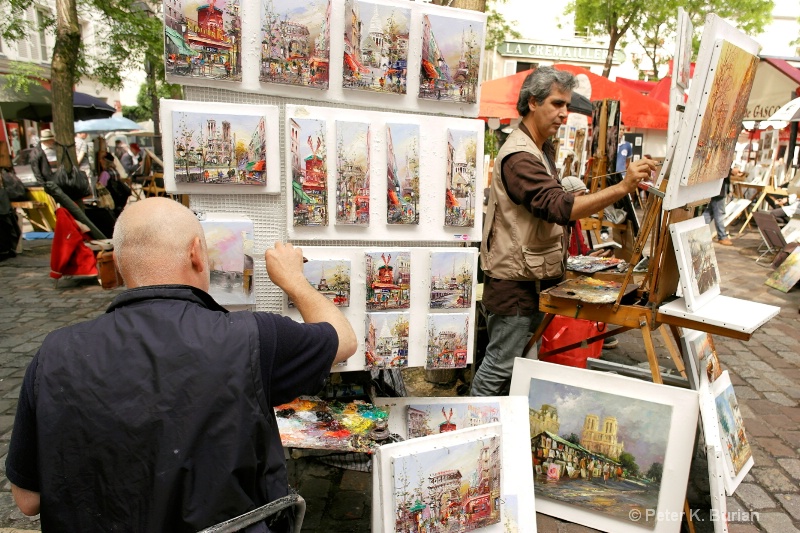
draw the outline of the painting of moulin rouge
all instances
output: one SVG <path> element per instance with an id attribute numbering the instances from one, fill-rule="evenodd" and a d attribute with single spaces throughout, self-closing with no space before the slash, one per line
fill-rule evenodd
<path id="1" fill-rule="evenodd" d="M 365 364 L 367 369 L 394 368 L 403 368 L 408 366 L 408 350 L 409 322 L 410 312 L 391 312 L 389 313 L 366 313 L 366 320 Z"/>
<path id="2" fill-rule="evenodd" d="M 428 331 L 426 369 L 465 368 L 467 363 L 467 343 L 469 327 L 469 315 L 465 313 L 448 313 L 444 314 L 429 314 L 428 319 Z"/>
<path id="3" fill-rule="evenodd" d="M 261 116 L 198 113 L 173 111 L 173 120 L 174 157 L 175 165 L 174 171 L 176 183 L 243 185 L 266 185 L 266 141 L 265 118 Z"/>
<path id="4" fill-rule="evenodd" d="M 303 264 L 304 276 L 315 289 L 326 297 L 339 307 L 349 307 L 350 297 L 350 262 L 346 260 L 310 260 Z M 293 301 L 289 298 L 289 307 L 294 307 Z"/>
<path id="5" fill-rule="evenodd" d="M 431 252 L 430 306 L 431 309 L 455 308 L 470 308 L 472 299 L 473 273 L 473 255 L 461 252 Z"/>
<path id="6" fill-rule="evenodd" d="M 344 56 L 343 87 L 352 89 L 406 94 L 406 85 L 410 10 L 353 0 L 348 0 L 346 6 L 346 23 L 344 41 Z"/>
<path id="7" fill-rule="evenodd" d="M 392 462 L 396 524 L 394 530 L 400 532 L 423 531 L 433 533 L 453 533 L 470 531 L 500 522 L 500 489 L 501 469 L 500 438 L 496 436 L 422 452 L 413 455 L 394 457 Z"/>
<path id="8" fill-rule="evenodd" d="M 375 311 L 391 309 L 408 309 L 410 305 L 410 254 L 407 250 L 402 252 L 395 251 L 391 252 L 377 252 L 365 254 L 366 261 L 367 311 Z"/>
<path id="9" fill-rule="evenodd" d="M 330 17 L 331 4 L 329 0 L 265 0 L 261 23 L 262 35 L 261 48 L 260 81 L 324 89 L 328 89 L 329 71 Z"/>
<path id="10" fill-rule="evenodd" d="M 238 0 L 211 0 L 207 3 L 178 0 L 164 4 L 166 73 L 170 75 L 232 81 L 241 81 L 241 48 L 242 44 L 240 6 Z"/>
<path id="11" fill-rule="evenodd" d="M 336 121 L 337 149 L 336 219 L 336 224 L 369 225 L 370 188 L 369 169 L 369 123 Z"/>
<path id="12" fill-rule="evenodd" d="M 477 146 L 476 133 L 468 131 L 448 130 L 447 163 L 445 188 L 445 226 L 474 227 L 476 202 L 475 201 L 475 190 Z"/>
<path id="13" fill-rule="evenodd" d="M 488 402 L 478 399 L 474 399 L 469 403 L 457 403 L 409 404 L 407 408 L 407 433 L 409 438 L 413 438 L 448 432 L 500 421 L 500 411 L 498 402 Z"/>
<path id="14" fill-rule="evenodd" d="M 533 458 L 536 497 L 542 496 L 651 528 L 655 526 L 654 519 L 635 521 L 632 517 L 645 517 L 647 510 L 657 509 L 672 410 L 671 406 L 533 378 L 531 382 L 529 395 L 531 444 Z"/>
<path id="15" fill-rule="evenodd" d="M 292 181 L 294 205 L 293 221 L 295 226 L 328 226 L 327 197 L 327 167 L 325 130 L 325 121 L 310 119 L 290 118 L 290 138 L 286 141 L 290 143 Z"/>
<path id="16" fill-rule="evenodd" d="M 422 58 L 420 73 L 420 81 L 419 98 L 472 104 L 476 102 L 476 94 L 480 65 L 482 36 L 484 31 L 482 23 L 432 15 L 423 15 Z"/>
<path id="17" fill-rule="evenodd" d="M 420 136 L 419 125 L 411 124 L 387 124 L 387 224 L 419 224 L 419 216 L 417 209 L 419 198 L 419 140 Z"/>

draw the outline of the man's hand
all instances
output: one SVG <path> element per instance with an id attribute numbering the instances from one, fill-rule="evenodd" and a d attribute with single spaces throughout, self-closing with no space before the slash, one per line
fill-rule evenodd
<path id="1" fill-rule="evenodd" d="M 651 178 L 651 172 L 655 171 L 656 167 L 655 161 L 644 158 L 631 163 L 628 167 L 622 183 L 628 193 L 636 192 L 639 183 L 640 181 Z"/>
<path id="2" fill-rule="evenodd" d="M 276 242 L 273 249 L 267 250 L 265 254 L 266 268 L 271 281 L 284 291 L 290 294 L 296 290 L 299 284 L 302 283 L 309 285 L 303 274 L 303 257 L 301 248 L 295 248 L 292 244 Z"/>

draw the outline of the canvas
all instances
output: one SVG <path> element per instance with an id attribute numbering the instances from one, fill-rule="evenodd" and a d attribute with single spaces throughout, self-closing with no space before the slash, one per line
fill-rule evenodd
<path id="1" fill-rule="evenodd" d="M 477 102 L 477 95 L 484 28 L 483 23 L 424 13 L 422 20 L 422 59 L 420 69 L 420 79 L 419 98 L 448 102 L 473 103 Z"/>
<path id="2" fill-rule="evenodd" d="M 174 157 L 173 170 L 176 184 L 230 185 L 243 186 L 265 186 L 267 177 L 266 117 L 257 115 L 221 114 L 200 112 L 172 111 L 172 146 Z"/>
<path id="3" fill-rule="evenodd" d="M 420 185 L 419 179 L 420 175 L 420 130 L 418 124 L 387 124 L 386 134 L 387 166 L 387 224 L 419 224 L 418 205 L 419 201 Z"/>
<path id="4" fill-rule="evenodd" d="M 694 330 L 684 329 L 684 333 L 681 339 L 685 348 L 690 371 L 689 379 L 692 390 L 699 390 L 702 383 L 712 383 L 720 376 L 722 371 L 711 334 Z"/>
<path id="5" fill-rule="evenodd" d="M 336 224 L 369 225 L 370 189 L 370 127 L 369 123 L 358 122 L 336 121 L 337 151 L 336 213 Z"/>
<path id="6" fill-rule="evenodd" d="M 409 455 L 397 455 L 392 458 L 392 468 L 395 522 L 395 531 L 412 531 L 420 525 L 432 533 L 459 533 L 481 528 L 500 522 L 500 505 L 502 465 L 500 451 L 500 434 L 475 440 L 462 442 Z"/>
<path id="7" fill-rule="evenodd" d="M 355 0 L 347 0 L 345 8 L 346 16 L 344 41 L 343 86 L 349 89 L 398 94 L 406 94 L 406 86 L 411 10 L 391 5 Z"/>
<path id="8" fill-rule="evenodd" d="M 714 400 L 715 421 L 707 421 L 716 425 L 719 443 L 724 460 L 723 478 L 725 483 L 727 493 L 731 495 L 753 465 L 752 453 L 737 400 L 727 370 L 710 387 Z"/>
<path id="9" fill-rule="evenodd" d="M 710 226 L 704 222 L 703 216 L 670 225 L 670 230 L 680 272 L 681 287 L 688 311 L 695 311 L 712 299 L 720 294 L 720 275 L 712 240 Z"/>
<path id="10" fill-rule="evenodd" d="M 351 272 L 350 261 L 344 260 L 308 260 L 303 266 L 303 272 L 305 277 L 314 288 L 334 303 L 338 307 L 350 307 L 350 284 Z M 293 301 L 289 299 L 289 308 L 295 307 Z"/>
<path id="11" fill-rule="evenodd" d="M 409 403 L 407 407 L 407 434 L 408 438 L 424 437 L 429 435 L 448 432 L 489 423 L 500 422 L 500 407 L 498 401 L 489 401 L 481 399 L 472 399 L 467 403 Z"/>
<path id="12" fill-rule="evenodd" d="M 477 164 L 476 158 L 477 138 L 476 131 L 464 131 L 448 129 L 447 134 L 447 163 L 445 183 L 445 226 L 473 227 L 475 219 L 475 210 L 477 206 L 475 185 Z"/>
<path id="13" fill-rule="evenodd" d="M 367 310 L 374 311 L 378 310 L 407 309 L 410 305 L 411 266 L 410 255 L 408 251 L 396 251 L 390 252 L 369 252 L 365 254 L 366 264 Z"/>
<path id="14" fill-rule="evenodd" d="M 294 226 L 328 226 L 327 158 L 326 123 L 320 120 L 295 117 L 289 119 L 289 136 L 291 168 L 292 184 L 292 195 L 294 204 L 293 221 Z"/>
<path id="15" fill-rule="evenodd" d="M 443 313 L 441 314 L 429 314 L 428 319 L 428 330 L 426 368 L 431 369 L 456 368 L 465 368 L 467 364 L 469 337 L 469 313 Z"/>
<path id="16" fill-rule="evenodd" d="M 680 512 L 683 506 L 698 410 L 697 393 L 610 374 L 516 358 L 510 394 L 525 394 L 529 401 L 531 448 L 538 511 L 603 531 L 620 532 L 643 531 L 680 531 L 680 521 L 656 520 L 659 512 Z"/>
<path id="17" fill-rule="evenodd" d="M 261 18 L 261 53 L 259 79 L 263 82 L 275 83 L 321 89 L 327 89 L 329 81 L 331 4 L 329 0 L 264 0 Z"/>
<path id="18" fill-rule="evenodd" d="M 166 18 L 165 37 L 165 73 L 177 83 L 182 83 L 188 79 L 232 81 L 242 81 L 241 33 L 242 23 L 239 0 L 218 0 L 207 3 L 179 0 L 168 4 L 173 16 Z"/>
<path id="19" fill-rule="evenodd" d="M 239 215 L 211 214 L 200 222 L 204 231 L 208 253 L 210 276 L 209 294 L 222 306 L 233 305 L 249 305 L 255 303 L 255 292 L 253 288 L 254 273 L 253 250 L 253 222 L 245 217 Z"/>
<path id="20" fill-rule="evenodd" d="M 430 255 L 431 266 L 430 285 L 430 309 L 471 308 L 473 299 L 474 267 L 474 253 L 448 251 L 444 252 L 432 251 Z"/>
<path id="21" fill-rule="evenodd" d="M 771 129 L 767 130 L 760 130 L 759 148 L 758 153 L 760 163 L 768 165 L 772 163 L 775 157 L 778 143 L 778 131 Z"/>
<path id="22" fill-rule="evenodd" d="M 800 281 L 800 247 L 793 249 L 793 251 L 770 276 L 766 279 L 765 284 L 782 292 L 787 293 Z"/>
<path id="23" fill-rule="evenodd" d="M 709 489 L 711 501 L 711 517 L 714 524 L 714 533 L 729 533 L 727 515 L 727 503 L 722 472 L 723 457 L 720 448 L 715 445 L 706 445 L 706 456 L 708 461 L 709 483 Z"/>
<path id="24" fill-rule="evenodd" d="M 366 313 L 365 368 L 370 369 L 393 368 L 403 368 L 408 366 L 409 328 L 409 322 L 410 314 L 406 312 L 391 312 L 389 313 Z"/>
<path id="25" fill-rule="evenodd" d="M 677 58 L 673 65 L 672 75 L 674 84 L 685 91 L 689 86 L 691 66 L 692 48 L 692 40 L 693 28 L 690 17 L 682 8 L 679 8 L 677 34 L 675 54 L 674 57 Z"/>

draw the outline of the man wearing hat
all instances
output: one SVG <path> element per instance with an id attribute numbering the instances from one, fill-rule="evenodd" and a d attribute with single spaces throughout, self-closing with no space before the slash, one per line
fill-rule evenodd
<path id="1" fill-rule="evenodd" d="M 135 178 L 140 177 L 141 170 L 140 168 L 141 158 L 141 153 L 139 145 L 136 143 L 130 143 L 129 149 L 121 156 L 120 161 L 128 176 L 135 181 L 140 181 Z"/>
<path id="2" fill-rule="evenodd" d="M 55 138 L 53 132 L 49 129 L 43 129 L 40 134 L 40 143 L 31 150 L 30 159 L 30 164 L 34 175 L 38 183 L 42 185 L 49 181 L 53 181 L 54 177 L 54 173 L 53 168 L 57 166 L 57 156 L 55 148 Z"/>

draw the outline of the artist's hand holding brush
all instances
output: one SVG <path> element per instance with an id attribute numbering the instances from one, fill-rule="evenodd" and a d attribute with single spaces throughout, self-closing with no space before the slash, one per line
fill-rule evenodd
<path id="1" fill-rule="evenodd" d="M 266 250 L 265 257 L 267 272 L 272 282 L 284 291 L 291 299 L 306 323 L 318 323 L 327 322 L 335 329 L 339 340 L 338 350 L 334 362 L 337 363 L 345 360 L 353 354 L 357 348 L 357 342 L 355 334 L 349 322 L 333 302 L 319 292 L 308 282 L 303 273 L 304 257 L 300 248 L 295 248 L 292 244 L 276 242 L 274 248 Z"/>
<path id="2" fill-rule="evenodd" d="M 650 179 L 652 173 L 657 167 L 656 161 L 644 158 L 630 163 L 622 181 L 591 194 L 580 196 L 575 198 L 569 220 L 576 220 L 590 216 L 612 204 L 626 195 L 636 191 L 639 183 L 644 180 Z"/>

